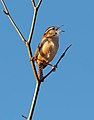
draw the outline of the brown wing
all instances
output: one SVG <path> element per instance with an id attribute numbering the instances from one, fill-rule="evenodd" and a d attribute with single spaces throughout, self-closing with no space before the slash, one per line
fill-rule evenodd
<path id="1" fill-rule="evenodd" d="M 41 39 L 43 40 L 39 43 L 34 55 L 34 59 L 36 60 L 40 51 L 42 48 L 42 47 L 44 44 L 48 39 L 47 38 L 43 38 L 45 39 Z"/>

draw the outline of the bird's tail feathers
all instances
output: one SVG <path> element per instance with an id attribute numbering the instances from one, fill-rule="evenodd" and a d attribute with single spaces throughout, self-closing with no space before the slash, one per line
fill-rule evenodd
<path id="1" fill-rule="evenodd" d="M 43 78 L 43 65 L 39 64 L 38 67 L 38 74 L 39 80 L 42 80 Z"/>

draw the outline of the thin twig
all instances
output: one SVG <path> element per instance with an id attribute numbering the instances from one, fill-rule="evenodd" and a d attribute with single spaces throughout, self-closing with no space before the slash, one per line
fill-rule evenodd
<path id="1" fill-rule="evenodd" d="M 37 6 L 35 5 L 35 1 L 33 0 L 31 0 L 32 2 L 33 7 Z"/>
<path id="2" fill-rule="evenodd" d="M 58 66 L 58 65 L 61 60 L 65 55 L 68 50 L 72 45 L 71 43 L 65 50 L 60 57 L 54 66 L 56 67 L 54 67 L 45 75 L 41 81 L 45 81 L 43 80 L 48 77 L 53 71 L 55 71 Z"/>
<path id="3" fill-rule="evenodd" d="M 1 0 L 3 7 L 4 5 L 4 10 L 3 11 L 5 14 L 9 19 L 17 32 L 24 43 L 26 43 L 26 41 L 24 37 L 19 29 L 14 21 L 9 13 L 9 12 L 5 3 L 4 0 Z"/>
<path id="4" fill-rule="evenodd" d="M 32 23 L 30 32 L 28 40 L 28 43 L 31 43 L 32 38 L 35 26 L 36 18 L 38 10 L 39 7 L 42 1 L 43 0 L 39 0 L 38 4 L 36 5 L 35 6 L 35 2 L 36 1 L 32 0 L 32 4 L 34 9 L 34 13 Z"/>
<path id="5" fill-rule="evenodd" d="M 34 110 L 36 103 L 36 102 L 38 95 L 40 87 L 41 82 L 37 81 L 36 84 L 36 86 L 33 98 L 31 106 L 29 115 L 27 119 L 28 120 L 32 120 L 32 118 Z"/>
<path id="6" fill-rule="evenodd" d="M 20 115 L 24 118 L 27 119 L 27 117 L 23 115 Z"/>
<path id="7" fill-rule="evenodd" d="M 57 66 L 61 60 L 65 55 L 68 50 L 72 45 L 71 43 L 65 50 L 57 62 L 55 66 L 57 67 Z"/>
<path id="8" fill-rule="evenodd" d="M 37 7 L 37 9 L 40 7 L 42 0 L 39 0 L 39 1 L 36 7 Z"/>
<path id="9" fill-rule="evenodd" d="M 8 13 L 8 10 L 6 5 L 4 1 L 2 0 L 1 1 L 2 3 L 6 12 Z"/>
<path id="10" fill-rule="evenodd" d="M 28 40 L 28 43 L 31 43 L 32 38 L 34 30 L 35 24 L 37 13 L 38 12 L 35 8 L 34 11 L 34 13 L 32 23 L 30 32 Z"/>

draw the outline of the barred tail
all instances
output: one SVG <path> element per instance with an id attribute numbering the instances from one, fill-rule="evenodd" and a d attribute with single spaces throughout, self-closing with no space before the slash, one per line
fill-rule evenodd
<path id="1" fill-rule="evenodd" d="M 43 76 L 43 67 L 40 63 L 38 66 L 38 74 L 39 80 L 42 80 Z"/>

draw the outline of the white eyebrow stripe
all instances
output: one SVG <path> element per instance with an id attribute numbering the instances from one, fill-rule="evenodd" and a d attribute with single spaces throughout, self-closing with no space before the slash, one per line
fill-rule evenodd
<path id="1" fill-rule="evenodd" d="M 53 29 L 54 26 L 52 26 L 48 28 L 45 32 L 45 33 L 52 29 Z"/>

